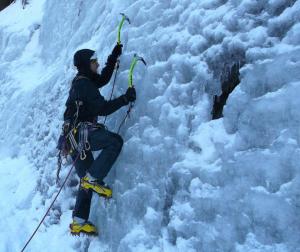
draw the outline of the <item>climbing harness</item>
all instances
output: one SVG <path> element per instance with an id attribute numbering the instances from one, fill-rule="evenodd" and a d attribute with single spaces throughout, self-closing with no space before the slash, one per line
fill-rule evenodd
<path id="1" fill-rule="evenodd" d="M 61 170 L 62 158 L 63 158 L 67 159 L 68 154 L 72 155 L 77 152 L 79 154 L 80 160 L 85 160 L 87 156 L 86 153 L 88 151 L 92 148 L 91 147 L 89 143 L 88 138 L 89 131 L 93 130 L 95 128 L 99 127 L 99 124 L 97 124 L 89 122 L 80 122 L 66 134 L 61 136 L 65 142 L 64 144 L 69 146 L 69 149 L 65 150 L 60 150 L 58 156 L 58 164 L 57 177 L 56 181 L 58 184 L 60 171 Z M 78 140 L 75 139 L 78 138 Z"/>
<path id="2" fill-rule="evenodd" d="M 83 160 L 86 158 L 86 151 L 89 151 L 90 149 L 90 145 L 88 141 L 88 139 L 89 125 L 93 123 L 83 122 L 79 122 L 81 123 L 78 123 L 77 127 L 70 131 L 67 137 L 69 139 L 71 146 L 71 152 L 78 151 L 76 152 L 80 153 L 80 159 Z M 78 140 L 77 142 L 75 138 L 78 130 Z"/>
<path id="3" fill-rule="evenodd" d="M 130 20 L 124 13 L 120 13 L 121 16 L 122 14 L 122 19 L 119 25 L 118 30 L 118 34 L 117 43 L 120 44 L 121 44 L 121 30 L 125 21 L 125 20 L 130 24 L 131 24 Z"/>

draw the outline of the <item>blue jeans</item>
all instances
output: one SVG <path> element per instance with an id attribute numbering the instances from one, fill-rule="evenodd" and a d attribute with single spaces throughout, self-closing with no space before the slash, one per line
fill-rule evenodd
<path id="1" fill-rule="evenodd" d="M 115 133 L 111 132 L 107 130 L 103 127 L 104 128 L 98 128 L 94 130 L 89 132 L 89 136 L 88 139 L 92 150 L 86 153 L 87 157 L 83 161 L 78 158 L 75 164 L 75 168 L 78 175 L 81 178 L 85 176 L 87 172 L 88 172 L 100 182 L 106 177 L 115 161 L 119 155 L 123 145 L 123 140 L 121 136 Z M 79 184 L 79 189 L 77 195 L 76 201 L 75 208 L 72 215 L 87 220 L 88 220 L 89 216 L 92 194 L 91 190 L 82 189 Z M 103 150 L 94 161 L 94 159 L 91 151 L 99 151 L 97 150 Z M 72 157 L 74 161 L 78 154 L 76 154 Z"/>

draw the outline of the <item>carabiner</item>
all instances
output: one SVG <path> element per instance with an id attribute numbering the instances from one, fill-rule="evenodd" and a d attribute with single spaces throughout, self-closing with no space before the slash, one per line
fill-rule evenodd
<path id="1" fill-rule="evenodd" d="M 85 150 L 89 151 L 91 147 L 90 146 L 89 142 L 87 141 L 85 144 Z"/>
<path id="2" fill-rule="evenodd" d="M 82 150 L 80 154 L 80 158 L 81 160 L 85 160 L 86 156 L 86 154 L 84 150 Z"/>

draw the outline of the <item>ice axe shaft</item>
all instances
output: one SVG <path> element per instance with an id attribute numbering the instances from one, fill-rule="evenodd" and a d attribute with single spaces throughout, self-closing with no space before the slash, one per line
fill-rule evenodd
<path id="1" fill-rule="evenodd" d="M 136 54 L 135 53 L 130 67 L 129 74 L 129 87 L 133 87 L 133 72 L 136 65 L 138 61 L 144 62 L 142 63 L 146 66 L 147 65 L 143 57 L 141 57 Z"/>
<path id="2" fill-rule="evenodd" d="M 124 13 L 120 13 L 121 16 L 122 14 L 122 19 L 119 25 L 118 30 L 118 38 L 117 43 L 120 44 L 121 44 L 121 32 L 123 25 L 125 21 L 125 20 L 130 24 L 131 24 L 130 20 Z"/>

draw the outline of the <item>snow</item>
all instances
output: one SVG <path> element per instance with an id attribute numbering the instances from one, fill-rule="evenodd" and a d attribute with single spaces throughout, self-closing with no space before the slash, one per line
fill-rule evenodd
<path id="1" fill-rule="evenodd" d="M 300 117 L 299 111 L 300 75 L 300 2 L 293 0 L 250 1 L 246 0 L 158 1 L 154 0 L 106 1 L 31 0 L 24 10 L 20 0 L 0 12 L 0 181 L 1 215 L 0 251 L 20 251 L 37 225 L 59 189 L 56 183 L 56 142 L 60 133 L 65 102 L 71 81 L 76 72 L 72 64 L 73 53 L 78 49 L 89 48 L 96 50 L 102 67 L 117 38 L 117 26 L 123 12 L 129 15 L 132 25 L 125 23 L 121 37 L 124 45 L 115 96 L 124 93 L 127 87 L 128 68 L 135 52 L 147 60 L 147 67 L 139 63 L 135 69 L 134 80 L 138 96 L 132 115 L 120 132 L 125 141 L 123 150 L 106 181 L 113 187 L 114 197 L 109 203 L 93 196 L 90 219 L 99 228 L 99 236 L 94 238 L 70 236 L 68 229 L 75 201 L 78 179 L 74 171 L 50 213 L 25 251 L 164 251 L 169 252 L 194 251 L 281 252 L 300 251 L 299 230 L 300 171 L 299 167 Z M 240 84 L 230 96 L 224 109 L 224 118 L 211 122 L 212 97 L 221 93 L 221 81 L 229 76 L 229 70 L 233 64 L 240 64 Z M 115 132 L 126 111 L 124 108 L 108 118 L 107 126 Z M 100 91 L 109 98 L 111 84 Z M 60 174 L 63 180 L 71 166 L 67 165 Z"/>

